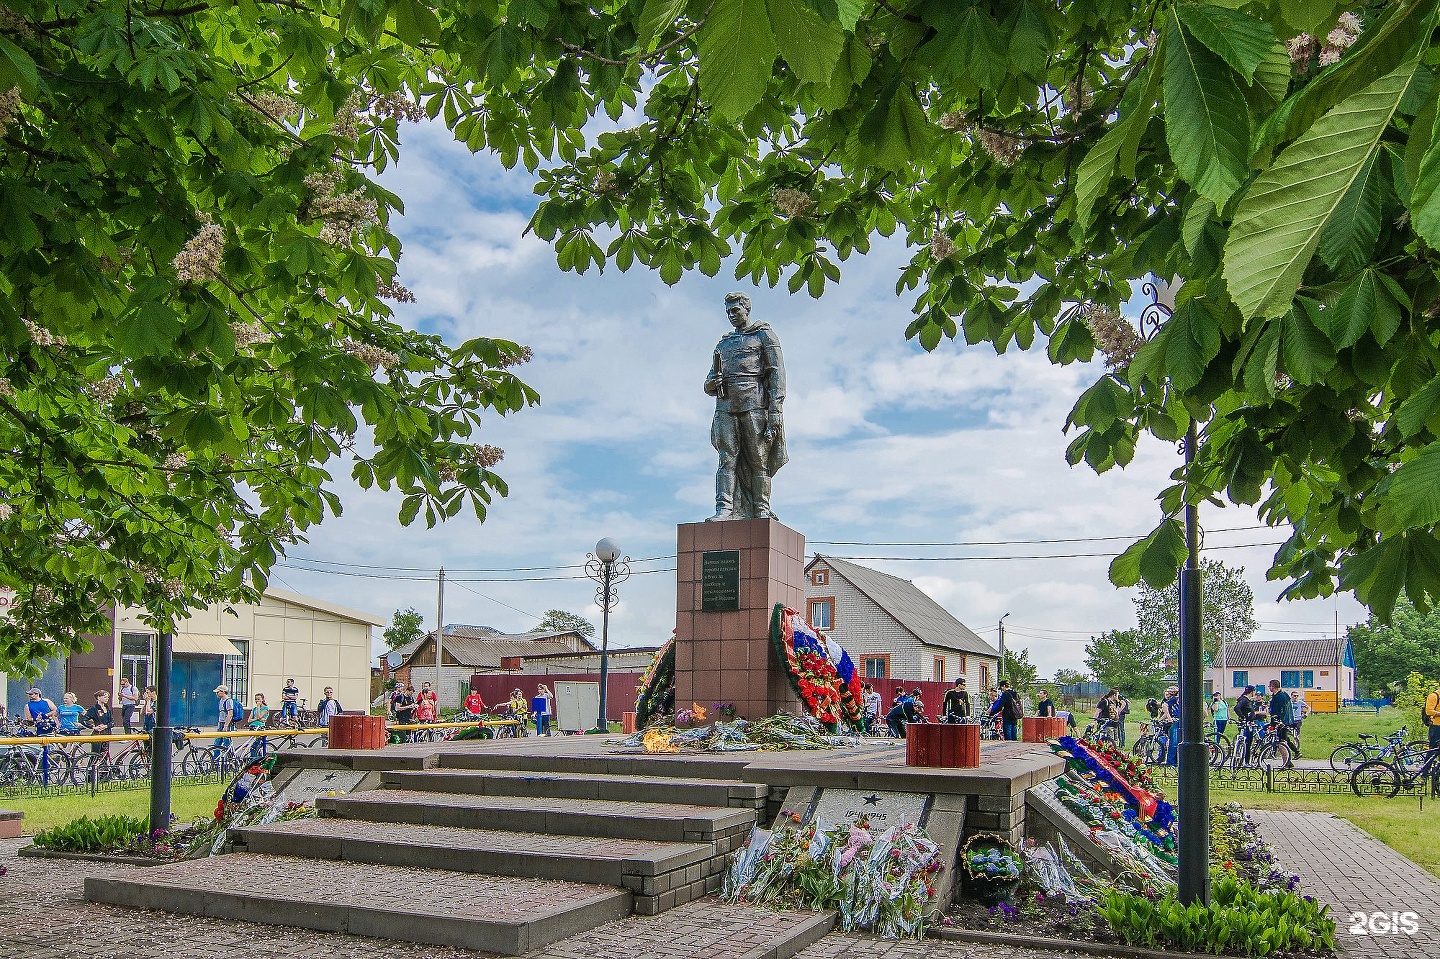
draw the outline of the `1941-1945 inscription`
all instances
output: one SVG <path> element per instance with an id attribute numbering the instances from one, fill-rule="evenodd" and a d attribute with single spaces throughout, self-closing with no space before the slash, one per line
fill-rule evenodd
<path id="1" fill-rule="evenodd" d="M 702 587 L 701 610 L 705 612 L 737 611 L 740 607 L 740 554 L 738 550 L 704 551 L 701 556 L 701 583 Z"/>

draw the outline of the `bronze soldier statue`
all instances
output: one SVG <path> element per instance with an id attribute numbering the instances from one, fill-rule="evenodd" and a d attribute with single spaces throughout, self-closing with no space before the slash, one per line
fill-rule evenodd
<path id="1" fill-rule="evenodd" d="M 720 340 L 714 352 L 712 367 L 703 389 L 717 398 L 712 428 L 712 443 L 720 455 L 716 478 L 716 513 L 710 520 L 774 518 L 770 505 L 772 476 L 788 461 L 782 410 L 785 393 L 784 363 L 779 340 L 767 323 L 750 321 L 751 300 L 745 293 L 730 293 L 725 297 L 726 311 L 734 329 Z"/>

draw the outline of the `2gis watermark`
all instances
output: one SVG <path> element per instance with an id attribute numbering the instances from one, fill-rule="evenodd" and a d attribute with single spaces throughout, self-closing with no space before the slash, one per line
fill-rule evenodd
<path id="1" fill-rule="evenodd" d="M 1414 936 L 1420 932 L 1419 914 L 1411 911 L 1379 911 L 1367 913 L 1357 911 L 1349 913 L 1348 933 L 1355 936 L 1380 936 L 1397 935 Z"/>

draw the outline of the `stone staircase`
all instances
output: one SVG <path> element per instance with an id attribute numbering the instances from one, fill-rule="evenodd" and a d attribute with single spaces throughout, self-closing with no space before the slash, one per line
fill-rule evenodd
<path id="1" fill-rule="evenodd" d="M 127 875 L 86 880 L 87 899 L 131 906 L 353 933 L 519 955 L 626 915 L 654 915 L 720 890 L 729 857 L 767 808 L 768 786 L 739 781 L 744 762 L 671 763 L 652 757 L 528 757 L 476 750 L 438 756 L 439 766 L 382 770 L 378 788 L 315 800 L 319 818 L 231 830 L 235 853 L 223 858 L 152 867 Z M 830 929 L 830 917 L 817 916 L 787 925 L 789 933 L 766 954 L 791 956 Z"/>

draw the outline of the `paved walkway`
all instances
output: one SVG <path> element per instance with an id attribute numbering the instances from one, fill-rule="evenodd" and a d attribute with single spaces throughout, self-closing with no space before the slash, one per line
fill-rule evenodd
<path id="1" fill-rule="evenodd" d="M 1329 903 L 1337 928 L 1337 946 L 1344 955 L 1364 959 L 1407 959 L 1440 956 L 1440 880 L 1345 819 L 1327 813 L 1247 810 L 1275 852 L 1278 862 L 1301 877 L 1303 888 L 1322 902 Z M 1413 915 L 1415 934 L 1393 931 L 1396 913 Z M 1423 815 L 1437 815 L 1428 809 Z"/>
<path id="2" fill-rule="evenodd" d="M 485 953 L 294 928 L 130 909 L 86 902 L 82 892 L 85 875 L 116 875 L 133 867 L 16 857 L 15 852 L 27 839 L 0 841 L 0 864 L 10 871 L 0 879 L 0 959 L 232 959 L 243 956 L 264 959 L 494 959 Z M 729 905 L 712 897 L 651 917 L 637 916 L 611 922 L 533 953 L 524 959 L 733 959 L 765 955 L 767 943 L 793 919 L 760 908 Z M 868 937 L 834 933 L 800 954 L 806 959 L 1072 959 L 1074 954 L 927 941 L 885 942 Z M 376 889 L 376 897 L 423 896 L 446 892 L 417 886 L 405 889 Z M 730 927 L 729 941 L 715 942 L 714 928 Z M 215 860 L 195 865 L 216 868 Z"/>

